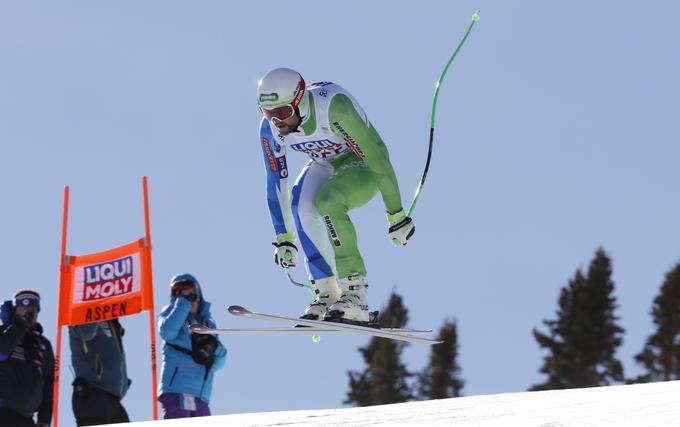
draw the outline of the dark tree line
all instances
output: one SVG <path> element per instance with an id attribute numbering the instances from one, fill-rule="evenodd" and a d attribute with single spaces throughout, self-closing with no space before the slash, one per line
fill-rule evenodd
<path id="1" fill-rule="evenodd" d="M 615 284 L 612 278 L 612 261 L 603 248 L 598 248 L 586 272 L 577 270 L 560 293 L 555 318 L 543 321 L 544 331 L 534 328 L 533 335 L 540 348 L 547 352 L 539 371 L 547 377 L 543 382 L 533 385 L 529 390 L 542 390 L 600 386 L 622 383 L 680 380 L 680 262 L 668 272 L 658 294 L 654 299 L 651 313 L 656 330 L 647 340 L 641 352 L 634 357 L 645 373 L 634 378 L 625 378 L 622 364 L 615 354 L 622 343 L 624 330 L 618 323 Z M 459 350 L 457 326 L 453 320 L 445 321 L 437 337 L 445 343 L 432 346 L 429 363 L 421 372 L 410 372 L 400 358 L 408 343 L 372 337 L 367 347 L 359 348 L 367 367 L 364 371 L 348 372 L 350 386 L 345 403 L 364 406 L 460 396 L 464 383 L 458 363 Z M 379 319 L 382 327 L 404 328 L 408 321 L 408 311 L 403 304 L 402 297 L 393 292 Z"/>
<path id="2" fill-rule="evenodd" d="M 644 373 L 635 378 L 625 380 L 621 362 L 615 356 L 615 352 L 622 342 L 624 330 L 617 324 L 616 307 L 611 261 L 604 250 L 600 248 L 596 252 L 586 275 L 578 270 L 566 288 L 562 289 L 558 303 L 557 319 L 543 321 L 548 330 L 546 334 L 534 329 L 534 336 L 540 347 L 549 351 L 539 372 L 547 375 L 547 379 L 542 383 L 532 386 L 532 390 L 558 389 L 607 385 L 617 382 L 645 382 L 680 379 L 680 262 L 668 273 L 658 295 L 654 300 L 651 314 L 657 331 L 648 338 L 642 351 L 635 356 L 635 361 L 644 368 Z"/>
<path id="3" fill-rule="evenodd" d="M 359 349 L 366 364 L 366 369 L 359 372 L 349 372 L 349 390 L 345 402 L 359 406 L 365 406 L 404 402 L 416 399 L 433 399 L 459 396 L 465 381 L 459 378 L 460 368 L 457 363 L 458 349 L 456 322 L 446 321 L 442 327 L 437 338 L 445 343 L 433 346 L 429 365 L 420 373 L 410 372 L 401 361 L 401 355 L 408 343 L 400 341 L 378 338 L 372 338 L 367 346 Z M 393 292 L 386 307 L 382 310 L 379 319 L 381 327 L 390 328 L 405 328 L 408 321 L 408 311 L 405 307 L 401 296 Z"/>
<path id="4" fill-rule="evenodd" d="M 648 338 L 642 351 L 634 359 L 647 371 L 632 382 L 644 382 L 676 380 L 680 380 L 680 262 L 667 274 L 658 296 L 654 300 L 651 314 L 657 329 L 655 333 Z"/>
<path id="5" fill-rule="evenodd" d="M 623 381 L 623 366 L 615 356 L 616 349 L 621 345 L 624 330 L 615 322 L 618 320 L 614 313 L 616 308 L 616 300 L 613 295 L 614 283 L 611 278 L 612 271 L 610 260 L 602 249 L 598 249 L 586 275 L 579 270 L 566 287 L 562 289 L 558 302 L 557 319 L 543 321 L 549 332 L 543 333 L 534 328 L 533 334 L 540 347 L 546 349 L 549 353 L 544 359 L 540 372 L 547 375 L 546 382 L 532 386 L 531 390 L 543 390 L 608 385 L 615 381 Z"/>
<path id="6" fill-rule="evenodd" d="M 362 372 L 349 372 L 350 390 L 344 403 L 353 403 L 359 406 L 365 406 L 404 402 L 413 399 L 409 378 L 413 375 L 401 361 L 401 355 L 407 343 L 400 341 L 377 338 L 372 338 L 368 345 L 359 349 L 368 368 Z M 379 317 L 380 326 L 386 328 L 404 328 L 408 321 L 408 311 L 403 305 L 401 296 L 393 293 L 386 308 L 382 311 Z"/>
<path id="7" fill-rule="evenodd" d="M 422 372 L 418 374 L 419 385 L 418 392 L 418 396 L 423 399 L 439 399 L 453 397 L 460 397 L 462 389 L 464 385 L 464 381 L 460 377 L 461 370 L 457 362 L 458 356 L 458 335 L 456 322 L 449 320 L 442 326 L 436 339 L 444 341 L 441 345 L 436 345 L 432 347 L 429 365 Z"/>

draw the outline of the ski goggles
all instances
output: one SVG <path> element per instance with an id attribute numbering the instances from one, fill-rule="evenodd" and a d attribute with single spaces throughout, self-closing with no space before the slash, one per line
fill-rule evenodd
<path id="1" fill-rule="evenodd" d="M 267 109 L 262 107 L 260 108 L 264 116 L 267 120 L 271 120 L 275 118 L 282 121 L 287 119 L 293 116 L 295 112 L 295 110 L 291 104 L 281 106 L 270 109 Z"/>
<path id="2" fill-rule="evenodd" d="M 185 291 L 193 291 L 194 294 L 196 294 L 196 290 L 197 288 L 195 284 L 195 283 L 188 281 L 184 281 L 180 282 L 177 282 L 172 285 L 171 291 L 173 295 L 177 296 L 181 294 Z"/>

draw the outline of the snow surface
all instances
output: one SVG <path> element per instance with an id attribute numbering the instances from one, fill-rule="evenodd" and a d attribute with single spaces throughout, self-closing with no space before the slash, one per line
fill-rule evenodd
<path id="1" fill-rule="evenodd" d="M 134 423 L 135 426 L 262 426 L 286 426 L 291 425 L 320 426 L 336 426 L 410 425 L 467 427 L 471 426 L 538 427 L 578 426 L 609 427 L 633 426 L 638 427 L 680 427 L 680 381 L 552 391 L 497 394 L 357 408 L 241 414 L 228 415 L 189 419 Z"/>

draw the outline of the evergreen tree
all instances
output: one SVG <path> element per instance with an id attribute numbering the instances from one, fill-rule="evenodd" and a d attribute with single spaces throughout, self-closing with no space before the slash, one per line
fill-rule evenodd
<path id="1" fill-rule="evenodd" d="M 457 362 L 458 352 L 458 341 L 457 326 L 454 321 L 446 321 L 440 330 L 437 339 L 444 341 L 442 344 L 435 345 L 431 347 L 430 364 L 418 375 L 419 383 L 418 396 L 423 399 L 438 399 L 454 397 L 459 397 L 464 384 L 463 380 L 459 378 L 460 368 Z"/>
<path id="2" fill-rule="evenodd" d="M 544 383 L 532 386 L 532 390 L 560 389 L 609 385 L 612 381 L 623 381 L 623 369 L 621 363 L 614 356 L 616 350 L 621 344 L 624 330 L 616 324 L 615 309 L 614 284 L 611 278 L 611 262 L 603 249 L 599 247 L 585 277 L 580 270 L 576 272 L 575 276 L 561 292 L 557 314 L 557 320 L 548 320 L 543 322 L 549 331 L 547 335 L 534 329 L 533 334 L 540 347 L 547 349 L 550 354 L 544 358 L 544 363 L 540 371 L 549 377 Z"/>
<path id="3" fill-rule="evenodd" d="M 407 343 L 400 341 L 374 337 L 366 347 L 359 348 L 367 367 L 364 372 L 348 372 L 350 389 L 347 394 L 347 398 L 343 403 L 352 403 L 358 406 L 365 406 L 403 402 L 414 399 L 411 390 L 408 380 L 413 374 L 409 372 L 401 361 L 401 354 Z M 406 326 L 408 319 L 408 310 L 403 306 L 402 297 L 393 292 L 385 309 L 383 309 L 379 317 L 380 326 L 386 328 L 402 328 Z"/>
<path id="4" fill-rule="evenodd" d="M 653 321 L 657 328 L 656 333 L 649 337 L 642 352 L 635 356 L 635 360 L 646 368 L 646 373 L 636 379 L 640 382 L 680 380 L 680 263 L 667 274 L 659 295 L 655 298 L 652 310 Z"/>

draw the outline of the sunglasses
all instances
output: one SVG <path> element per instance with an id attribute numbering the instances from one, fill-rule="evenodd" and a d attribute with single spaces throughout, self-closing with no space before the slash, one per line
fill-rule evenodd
<path id="1" fill-rule="evenodd" d="M 183 294 L 182 297 L 186 298 L 189 301 L 193 303 L 194 302 L 198 299 L 198 294 L 196 293 L 191 293 L 187 294 Z"/>
<path id="2" fill-rule="evenodd" d="M 196 301 L 198 299 L 198 295 L 195 291 L 195 288 L 186 287 L 182 288 L 174 288 L 173 286 L 172 294 L 176 297 L 183 297 L 192 302 Z M 182 293 L 187 290 L 193 291 L 186 294 Z"/>
<path id="3" fill-rule="evenodd" d="M 174 284 L 173 284 L 171 289 L 173 294 L 177 295 L 183 292 L 183 291 L 188 290 L 194 291 L 196 290 L 196 286 L 193 282 L 189 282 L 187 281 L 185 282 L 178 282 Z"/>
<path id="4" fill-rule="evenodd" d="M 271 120 L 275 118 L 282 121 L 287 119 L 291 117 L 295 114 L 295 110 L 291 104 L 281 106 L 270 109 L 261 108 L 262 113 L 267 120 Z"/>

